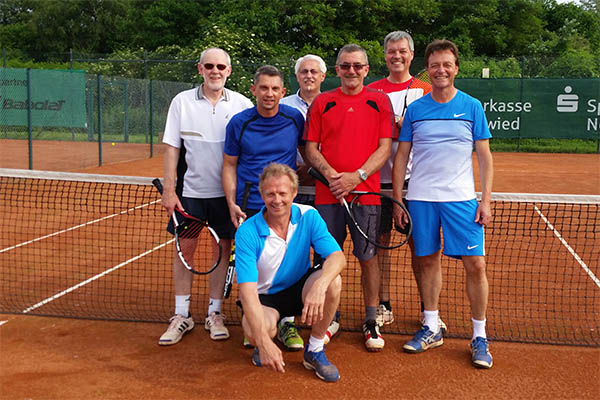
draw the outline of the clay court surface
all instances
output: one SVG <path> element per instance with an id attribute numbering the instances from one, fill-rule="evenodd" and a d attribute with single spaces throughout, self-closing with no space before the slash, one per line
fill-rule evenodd
<path id="1" fill-rule="evenodd" d="M 184 398 L 312 399 L 361 398 L 505 398 L 576 399 L 600 397 L 600 348 L 594 347 L 559 346 L 495 342 L 491 346 L 495 367 L 485 371 L 471 368 L 466 339 L 446 339 L 443 347 L 418 355 L 403 354 L 401 347 L 408 336 L 385 334 L 386 349 L 374 355 L 365 351 L 361 333 L 345 332 L 328 346 L 327 355 L 340 369 L 341 381 L 334 384 L 323 383 L 301 365 L 302 353 L 286 353 L 286 374 L 280 374 L 250 365 L 251 351 L 241 347 L 242 333 L 240 326 L 230 326 L 231 338 L 223 342 L 212 342 L 204 331 L 201 316 L 196 315 L 197 327 L 176 346 L 164 348 L 155 344 L 167 325 L 154 323 L 132 323 L 50 318 L 3 314 L 0 319 L 8 321 L 0 326 L 0 399 L 116 399 L 147 398 L 151 399 Z M 495 192 L 600 194 L 600 155 L 495 153 Z M 85 166 L 75 157 L 63 157 L 56 148 L 46 156 L 57 158 L 48 169 L 124 175 L 162 176 L 162 161 L 160 157 L 127 162 L 105 163 L 104 167 Z M 9 165 L 5 155 L 11 152 L 2 140 L 0 167 L 24 168 L 28 165 Z M 309 330 L 302 330 L 302 337 L 308 339 Z"/>

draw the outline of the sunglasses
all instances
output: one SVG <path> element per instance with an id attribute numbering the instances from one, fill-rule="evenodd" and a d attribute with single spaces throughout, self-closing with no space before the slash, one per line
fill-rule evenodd
<path id="1" fill-rule="evenodd" d="M 354 68 L 354 70 L 358 72 L 359 71 L 368 66 L 368 64 L 364 64 L 356 63 L 353 64 L 346 63 L 342 64 L 338 64 L 338 66 L 340 69 L 346 71 L 351 69 L 349 68 Z"/>
<path id="2" fill-rule="evenodd" d="M 205 63 L 204 65 L 203 63 L 203 68 L 210 71 L 211 70 L 215 67 L 219 70 L 222 71 L 226 69 L 227 67 L 227 65 L 223 64 L 219 64 Z"/>

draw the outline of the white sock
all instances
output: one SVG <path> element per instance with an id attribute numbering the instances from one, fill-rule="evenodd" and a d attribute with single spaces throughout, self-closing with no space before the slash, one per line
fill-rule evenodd
<path id="1" fill-rule="evenodd" d="M 187 318 L 189 317 L 190 299 L 191 295 L 176 295 L 175 298 L 175 314 L 178 314 L 183 316 Z"/>
<path id="2" fill-rule="evenodd" d="M 323 350 L 324 346 L 324 336 L 322 339 L 318 339 L 311 335 L 309 339 L 308 351 L 311 352 L 319 352 Z"/>
<path id="3" fill-rule="evenodd" d="M 437 333 L 439 329 L 438 318 L 438 310 L 431 311 L 425 310 L 424 309 L 424 313 L 425 325 L 428 326 L 429 330 L 435 333 Z"/>
<path id="4" fill-rule="evenodd" d="M 485 329 L 486 323 L 486 319 L 482 320 L 476 320 L 472 318 L 473 326 L 473 340 L 477 337 L 487 338 Z"/>
<path id="5" fill-rule="evenodd" d="M 209 316 L 214 312 L 220 313 L 221 309 L 222 300 L 220 299 L 214 299 L 210 298 L 209 300 L 208 313 Z"/>
<path id="6" fill-rule="evenodd" d="M 282 325 L 283 325 L 287 322 L 294 324 L 294 316 L 287 316 L 289 317 L 285 317 L 281 318 L 280 323 Z"/>

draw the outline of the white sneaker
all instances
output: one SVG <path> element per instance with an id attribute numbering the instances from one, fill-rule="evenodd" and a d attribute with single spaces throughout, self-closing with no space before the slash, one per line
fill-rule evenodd
<path id="1" fill-rule="evenodd" d="M 340 331 L 340 312 L 336 311 L 334 318 L 328 327 L 326 331 L 326 333 L 324 337 L 324 345 L 328 345 L 331 339 L 332 339 L 338 335 L 339 335 Z"/>
<path id="2" fill-rule="evenodd" d="M 205 320 L 205 330 L 210 331 L 210 335 L 211 339 L 216 340 L 224 340 L 229 338 L 229 332 L 224 323 L 226 317 L 218 312 L 212 312 Z"/>
<path id="3" fill-rule="evenodd" d="M 381 327 L 385 324 L 385 325 L 393 323 L 394 319 L 393 315 L 392 310 L 388 310 L 383 304 L 380 304 L 377 309 L 377 314 L 376 319 L 377 325 Z"/>
<path id="4" fill-rule="evenodd" d="M 170 324 L 168 328 L 164 334 L 160 337 L 159 341 L 159 345 L 172 345 L 178 343 L 182 338 L 184 334 L 192 330 L 195 325 L 193 320 L 191 316 L 187 318 L 181 315 L 177 314 L 170 318 Z"/>

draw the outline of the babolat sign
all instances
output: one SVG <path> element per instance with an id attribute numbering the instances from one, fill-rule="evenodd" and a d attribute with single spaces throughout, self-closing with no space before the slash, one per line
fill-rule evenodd
<path id="1" fill-rule="evenodd" d="M 522 137 L 531 138 L 569 138 L 598 139 L 600 135 L 600 79 L 456 79 L 456 86 L 481 101 L 488 120 L 488 125 L 493 136 L 508 138 Z"/>
<path id="2" fill-rule="evenodd" d="M 41 70 L 30 70 L 29 85 L 31 96 L 30 101 L 28 101 L 27 89 L 28 85 L 27 70 L 19 69 L 1 68 L 0 73 L 0 125 L 19 126 L 28 126 L 27 109 L 31 108 L 31 121 L 33 126 L 62 127 L 82 128 L 86 126 L 85 88 L 86 82 L 85 71 Z"/>

